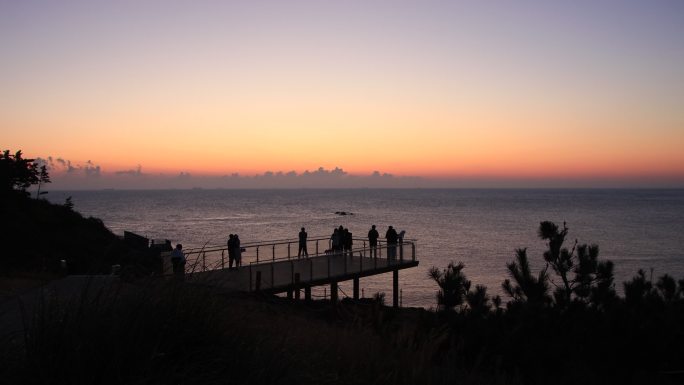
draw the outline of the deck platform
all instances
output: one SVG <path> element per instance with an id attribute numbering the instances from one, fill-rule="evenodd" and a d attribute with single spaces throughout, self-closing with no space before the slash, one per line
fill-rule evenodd
<path id="1" fill-rule="evenodd" d="M 285 250 L 285 242 L 273 243 L 264 243 L 245 245 L 246 251 L 242 267 L 229 269 L 225 265 L 225 249 L 215 248 L 192 250 L 187 253 L 191 262 L 193 254 L 195 263 L 188 268 L 187 281 L 211 285 L 233 291 L 253 292 L 257 291 L 276 294 L 283 293 L 299 298 L 300 290 L 304 292 L 304 299 L 310 299 L 312 286 L 330 285 L 330 296 L 333 301 L 337 299 L 338 282 L 353 280 L 353 297 L 359 299 L 359 278 L 386 273 L 393 273 L 393 304 L 398 307 L 398 271 L 418 266 L 419 262 L 416 258 L 415 241 L 411 240 L 395 246 L 379 243 L 377 250 L 378 257 L 370 257 L 370 248 L 365 246 L 343 253 L 320 253 L 300 258 L 290 254 L 292 240 L 286 243 L 287 256 L 278 256 L 277 250 Z M 258 248 L 266 249 L 273 252 L 269 259 L 259 258 Z M 217 264 L 217 257 L 211 258 L 211 254 L 217 255 L 220 251 L 222 260 Z M 207 252 L 212 262 L 207 269 Z M 396 256 L 388 258 L 388 253 L 392 255 L 392 248 Z"/>

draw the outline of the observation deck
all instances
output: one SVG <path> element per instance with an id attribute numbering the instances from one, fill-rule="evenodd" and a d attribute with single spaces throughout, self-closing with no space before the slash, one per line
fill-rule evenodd
<path id="1" fill-rule="evenodd" d="M 359 299 L 359 278 L 392 272 L 393 276 L 393 306 L 399 307 L 398 271 L 418 266 L 419 262 L 416 257 L 416 241 L 405 239 L 397 244 L 388 244 L 379 240 L 376 248 L 371 248 L 367 238 L 353 238 L 353 244 L 361 246 L 347 250 L 331 251 L 329 237 L 308 238 L 307 248 L 314 251 L 307 256 L 297 256 L 299 241 L 290 239 L 241 244 L 242 252 L 242 266 L 229 270 L 227 246 L 214 246 L 184 250 L 188 262 L 186 266 L 186 280 L 208 284 L 230 290 L 248 292 L 287 293 L 288 297 L 299 299 L 302 291 L 306 300 L 311 300 L 311 288 L 317 286 L 330 285 L 330 298 L 333 302 L 338 300 L 338 283 L 344 281 L 353 280 L 353 299 Z M 170 261 L 165 257 L 165 271 L 170 272 Z"/>

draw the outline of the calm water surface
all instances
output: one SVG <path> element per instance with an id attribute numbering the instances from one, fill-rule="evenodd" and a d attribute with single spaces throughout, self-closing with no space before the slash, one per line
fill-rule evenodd
<path id="1" fill-rule="evenodd" d="M 126 229 L 154 239 L 169 239 L 189 247 L 225 243 L 228 233 L 238 233 L 243 243 L 273 239 L 296 238 L 300 227 L 306 227 L 310 237 L 329 235 L 334 227 L 345 226 L 356 236 L 364 236 L 372 224 L 377 225 L 382 237 L 389 224 L 406 232 L 406 237 L 417 239 L 419 267 L 401 271 L 400 278 L 404 306 L 434 306 L 436 287 L 427 277 L 427 269 L 432 266 L 445 267 L 449 261 L 462 261 L 466 264 L 465 273 L 474 284 L 485 284 L 492 294 L 500 293 L 501 282 L 507 277 L 505 264 L 513 259 L 515 248 L 528 247 L 528 255 L 536 267 L 543 266 L 542 254 L 545 244 L 535 236 L 540 221 L 549 220 L 561 224 L 565 221 L 570 229 L 570 239 L 578 239 L 580 243 L 595 243 L 600 245 L 600 258 L 613 260 L 616 265 L 616 285 L 619 291 L 623 281 L 633 276 L 639 268 L 654 270 L 654 277 L 666 273 L 684 279 L 684 190 L 534 190 L 388 189 L 306 190 L 219 190 L 95 191 L 49 192 L 49 199 L 60 204 L 71 195 L 77 211 L 85 215 L 98 217 L 118 235 Z M 391 296 L 391 274 L 360 280 L 366 296 L 382 290 Z M 348 211 L 355 215 L 338 216 L 335 211 Z M 341 284 L 342 291 L 351 294 L 350 285 Z"/>

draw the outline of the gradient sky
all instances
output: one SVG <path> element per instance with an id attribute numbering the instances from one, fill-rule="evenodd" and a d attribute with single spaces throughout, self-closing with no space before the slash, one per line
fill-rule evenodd
<path id="1" fill-rule="evenodd" d="M 684 2 L 680 1 L 236 1 L 30 1 L 0 0 L 0 143 L 4 149 L 23 150 L 27 156 L 65 160 L 52 170 L 55 178 L 71 169 L 102 181 L 88 186 L 117 187 L 123 175 L 163 175 L 215 178 L 236 173 L 248 177 L 268 171 L 296 171 L 342 168 L 351 177 L 375 172 L 421 177 L 426 186 L 602 186 L 610 184 L 636 186 L 684 186 Z"/>

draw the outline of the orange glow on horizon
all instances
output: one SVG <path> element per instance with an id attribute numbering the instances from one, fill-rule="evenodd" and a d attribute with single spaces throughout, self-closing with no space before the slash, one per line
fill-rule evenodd
<path id="1" fill-rule="evenodd" d="M 77 2 L 44 8 L 29 2 L 13 2 L 0 12 L 0 36 L 17 37 L 3 41 L 4 60 L 0 96 L 0 131 L 5 149 L 24 151 L 27 156 L 60 159 L 82 169 L 93 167 L 105 176 L 140 169 L 143 174 L 242 175 L 340 168 L 351 175 L 369 175 L 374 172 L 434 179 L 583 179 L 668 177 L 684 185 L 684 41 L 679 9 L 667 4 L 654 8 L 642 5 L 617 9 L 590 4 L 568 5 L 498 4 L 496 13 L 487 5 L 456 6 L 444 1 L 416 5 L 363 2 L 351 7 L 343 2 L 304 2 L 301 8 L 275 2 L 264 6 L 249 2 L 190 2 L 171 7 L 153 1 L 145 6 L 103 3 L 91 9 Z"/>

